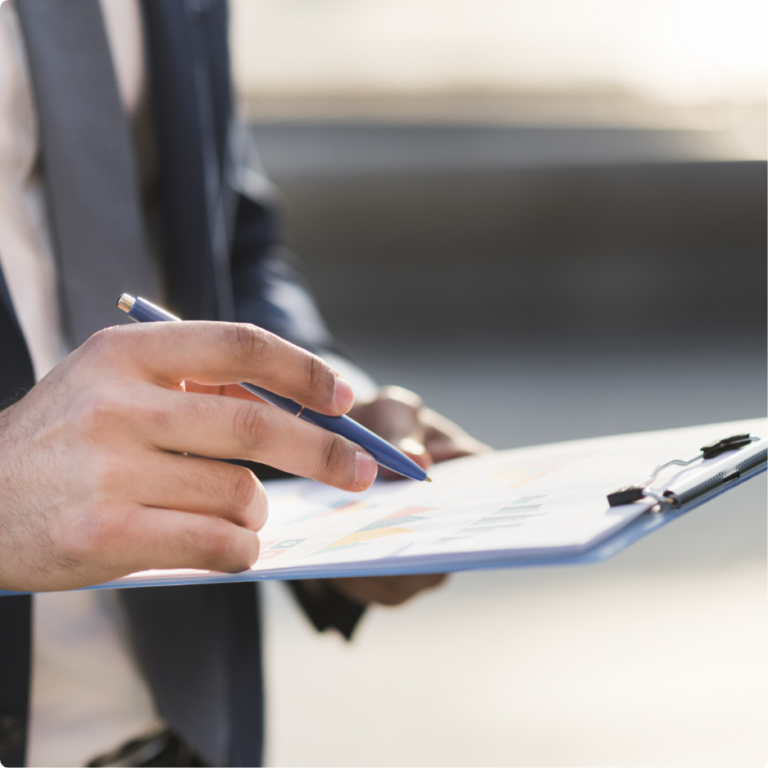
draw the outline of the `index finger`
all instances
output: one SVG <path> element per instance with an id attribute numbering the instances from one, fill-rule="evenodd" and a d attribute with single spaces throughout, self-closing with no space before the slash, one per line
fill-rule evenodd
<path id="1" fill-rule="evenodd" d="M 96 334 L 87 344 L 109 343 L 111 352 L 119 355 L 121 363 L 131 365 L 144 378 L 164 386 L 179 387 L 186 378 L 211 386 L 248 382 L 294 400 L 304 406 L 329 415 L 346 414 L 354 400 L 354 394 L 349 384 L 338 376 L 321 358 L 259 327 L 243 323 L 227 323 L 207 321 L 150 322 L 139 326 L 119 326 Z"/>

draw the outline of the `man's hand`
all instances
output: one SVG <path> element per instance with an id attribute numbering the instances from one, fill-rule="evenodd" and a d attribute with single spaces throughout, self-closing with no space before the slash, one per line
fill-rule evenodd
<path id="1" fill-rule="evenodd" d="M 490 447 L 476 440 L 457 425 L 434 411 L 424 406 L 419 396 L 409 390 L 394 385 L 380 389 L 376 398 L 368 402 L 354 405 L 349 414 L 353 418 L 400 449 L 422 467 L 427 468 L 436 462 L 492 451 Z M 397 474 L 382 470 L 382 476 L 396 478 Z"/>
<path id="2" fill-rule="evenodd" d="M 184 391 L 185 379 L 213 388 L 247 380 L 328 415 L 347 413 L 353 401 L 352 389 L 318 358 L 254 326 L 204 322 L 188 322 L 116 327 L 100 332 L 73 353 L 17 403 L 0 413 L 0 589 L 39 591 L 69 589 L 102 582 L 148 568 L 195 568 L 234 572 L 248 568 L 259 556 L 258 532 L 267 518 L 267 501 L 262 487 L 250 470 L 211 459 L 238 458 L 261 462 L 347 490 L 363 490 L 373 482 L 377 469 L 373 458 L 350 442 L 261 402 Z"/>
<path id="3" fill-rule="evenodd" d="M 425 407 L 419 397 L 411 391 L 398 387 L 382 388 L 375 399 L 367 403 L 355 405 L 349 415 L 395 445 L 421 466 L 427 468 L 436 462 L 491 451 L 488 446 L 474 439 L 454 423 Z M 389 606 L 399 605 L 423 590 L 441 585 L 448 577 L 443 574 L 421 574 L 423 575 L 342 578 L 328 580 L 332 588 L 357 604 L 377 603 Z M 382 475 L 399 477 L 394 473 L 381 469 Z"/>
<path id="4" fill-rule="evenodd" d="M 424 590 L 436 587 L 445 582 L 447 578 L 447 574 L 421 574 L 415 575 L 366 577 L 336 578 L 327 580 L 333 589 L 355 603 L 362 605 L 370 603 L 375 603 L 387 606 L 398 606 Z"/>

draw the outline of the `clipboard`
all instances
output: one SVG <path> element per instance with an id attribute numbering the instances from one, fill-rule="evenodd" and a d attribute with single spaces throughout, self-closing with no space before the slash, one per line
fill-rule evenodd
<path id="1" fill-rule="evenodd" d="M 615 556 L 628 547 L 712 499 L 765 472 L 768 465 L 768 440 L 756 436 L 768 434 L 767 420 L 750 421 L 585 440 L 514 450 L 448 462 L 434 468 L 435 483 L 427 489 L 412 481 L 395 482 L 362 494 L 344 494 L 308 480 L 284 480 L 267 483 L 276 533 L 270 533 L 269 523 L 262 533 L 262 556 L 251 570 L 234 575 L 203 571 L 147 571 L 86 589 L 121 588 L 308 578 L 397 575 L 486 569 L 594 564 Z M 584 485 L 590 477 L 602 491 L 599 498 L 589 490 L 589 503 L 609 521 L 585 544 L 564 544 L 558 549 L 518 549 L 496 546 L 492 535 L 482 535 L 492 544 L 484 548 L 441 552 L 426 556 L 406 544 L 386 557 L 367 557 L 359 536 L 372 541 L 391 518 L 400 535 L 430 525 L 444 525 L 455 509 L 429 510 L 424 500 L 452 481 L 461 466 L 467 478 L 485 467 L 503 485 L 502 498 L 512 502 L 503 516 L 493 511 L 487 518 L 475 513 L 473 507 L 500 503 L 469 494 L 466 509 L 469 530 L 484 520 L 506 520 L 511 515 L 537 523 L 536 494 L 566 478 Z M 636 500 L 611 506 L 608 499 L 620 483 L 646 477 L 658 446 L 673 446 L 685 454 L 707 442 L 697 454 L 687 459 L 669 459 L 656 466 L 650 478 L 633 487 Z M 321 534 L 313 551 L 292 557 L 297 566 L 290 566 L 291 542 L 308 542 L 307 531 L 322 530 L 322 520 L 344 520 L 339 531 L 354 530 L 328 547 Z M 564 513 L 543 522 L 556 530 L 559 519 L 566 521 L 572 492 L 566 488 Z M 404 543 L 415 536 L 392 536 L 381 541 Z M 337 563 L 321 555 L 336 546 Z M 506 532 L 507 542 L 513 541 L 520 528 Z M 521 481 L 520 461 L 531 478 Z M 361 511 L 360 498 L 375 502 Z M 293 535 L 275 544 L 269 537 Z M 390 510 L 406 505 L 399 517 Z M 573 491 L 574 506 L 582 489 Z M 286 518 L 293 507 L 294 522 Z M 621 460 L 622 450 L 632 461 Z M 290 488 L 300 488 L 291 499 Z M 333 498 L 341 493 L 341 505 Z M 420 549 L 429 553 L 429 544 Z"/>

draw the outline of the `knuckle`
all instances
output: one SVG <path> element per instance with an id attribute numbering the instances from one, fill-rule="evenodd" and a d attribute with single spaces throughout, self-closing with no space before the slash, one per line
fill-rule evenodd
<path id="1" fill-rule="evenodd" d="M 220 566 L 226 562 L 230 553 L 231 545 L 228 526 L 222 522 L 222 524 L 214 524 L 209 528 L 204 544 L 205 557 L 207 562 L 214 566 Z"/>
<path id="2" fill-rule="evenodd" d="M 243 404 L 238 406 L 235 411 L 233 417 L 233 432 L 237 441 L 244 446 L 252 447 L 259 444 L 261 440 L 261 434 L 264 428 L 265 416 L 264 410 L 257 404 L 243 401 Z"/>
<path id="3" fill-rule="evenodd" d="M 103 514 L 94 513 L 87 516 L 87 523 L 83 525 L 81 532 L 81 541 L 88 551 L 98 553 L 110 552 L 114 543 L 114 527 L 112 524 L 111 516 Z"/>
<path id="4" fill-rule="evenodd" d="M 108 452 L 100 451 L 93 454 L 89 461 L 88 472 L 84 474 L 82 487 L 96 502 L 105 502 L 104 498 L 116 484 L 123 467 L 123 462 L 114 460 L 113 456 Z"/>
<path id="5" fill-rule="evenodd" d="M 205 544 L 205 560 L 212 569 L 230 573 L 235 573 L 248 569 L 258 557 L 258 539 L 255 533 L 244 531 L 220 520 L 220 524 L 211 525 Z"/>
<path id="6" fill-rule="evenodd" d="M 350 446 L 344 438 L 328 433 L 324 438 L 325 444 L 322 453 L 322 470 L 323 474 L 332 476 L 341 472 L 350 454 Z"/>
<path id="7" fill-rule="evenodd" d="M 78 427 L 88 432 L 97 432 L 106 426 L 112 423 L 117 414 L 121 411 L 121 407 L 113 393 L 105 389 L 95 389 L 82 393 L 77 399 L 73 407 L 73 420 Z"/>
<path id="8" fill-rule="evenodd" d="M 332 393 L 334 384 L 334 376 L 329 366 L 314 355 L 308 354 L 305 358 L 305 371 L 307 386 L 310 391 L 320 391 L 327 390 Z"/>
<path id="9" fill-rule="evenodd" d="M 252 364 L 255 358 L 263 358 L 271 349 L 271 334 L 257 326 L 245 323 L 235 323 L 231 332 L 233 336 L 232 340 L 233 350 L 236 356 L 247 364 Z"/>
<path id="10" fill-rule="evenodd" d="M 116 355 L 120 355 L 125 348 L 135 338 L 135 334 L 125 333 L 128 329 L 123 326 L 114 326 L 97 331 L 81 345 L 80 350 L 83 357 L 90 362 L 95 362 L 101 359 L 114 360 Z"/>
<path id="11" fill-rule="evenodd" d="M 113 430 L 124 429 L 128 426 L 143 423 L 150 419 L 155 420 L 159 415 L 166 420 L 167 415 L 125 388 L 112 386 L 103 386 L 84 391 L 76 396 L 69 415 L 74 426 L 80 431 L 92 435 L 98 435 Z"/>
<path id="12" fill-rule="evenodd" d="M 83 343 L 82 347 L 83 351 L 90 355 L 97 355 L 103 353 L 105 349 L 111 348 L 115 342 L 115 328 L 106 328 L 98 331 L 91 336 Z"/>
<path id="13" fill-rule="evenodd" d="M 268 498 L 265 490 L 261 482 L 257 480 L 257 492 L 256 497 L 259 503 L 254 505 L 254 518 L 250 526 L 251 530 L 257 532 L 261 530 L 267 521 L 269 509 Z"/>
<path id="14" fill-rule="evenodd" d="M 246 468 L 231 467 L 235 470 L 228 479 L 229 486 L 225 493 L 225 497 L 234 513 L 234 521 L 256 532 L 262 528 L 266 521 L 268 509 L 268 502 L 265 490 L 253 472 Z"/>
<path id="15" fill-rule="evenodd" d="M 62 550 L 62 554 L 73 562 L 93 561 L 97 558 L 108 557 L 110 553 L 114 552 L 115 543 L 119 538 L 119 526 L 114 516 L 104 509 L 104 504 L 97 501 L 82 509 L 74 524 L 76 535 L 66 538 Z"/>
<path id="16" fill-rule="evenodd" d="M 245 468 L 234 468 L 229 481 L 230 486 L 227 496 L 234 507 L 238 509 L 246 509 L 252 502 L 256 493 L 256 479 L 254 474 L 249 470 Z"/>
<path id="17" fill-rule="evenodd" d="M 423 402 L 419 395 L 403 387 L 392 385 L 381 387 L 377 395 L 377 400 L 390 401 L 398 402 L 409 406 L 416 410 L 420 409 L 423 405 Z"/>

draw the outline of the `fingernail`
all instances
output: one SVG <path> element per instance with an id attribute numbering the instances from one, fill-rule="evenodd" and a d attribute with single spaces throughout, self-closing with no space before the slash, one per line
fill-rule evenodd
<path id="1" fill-rule="evenodd" d="M 335 383 L 334 404 L 341 410 L 347 412 L 354 402 L 354 392 L 351 386 L 343 379 L 337 377 Z"/>
<path id="2" fill-rule="evenodd" d="M 360 488 L 366 488 L 375 480 L 378 469 L 376 462 L 373 457 L 362 449 L 358 449 L 356 453 L 356 462 L 354 480 L 355 485 Z"/>

